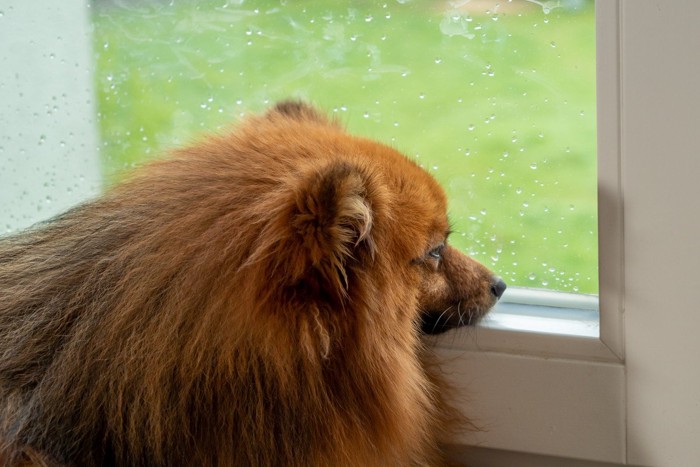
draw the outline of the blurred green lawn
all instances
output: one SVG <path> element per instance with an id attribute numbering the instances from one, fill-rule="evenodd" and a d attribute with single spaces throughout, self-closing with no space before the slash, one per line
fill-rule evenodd
<path id="1" fill-rule="evenodd" d="M 99 0 L 93 4 L 100 126 L 105 177 L 112 182 L 134 164 L 234 122 L 242 113 L 261 110 L 282 98 L 304 97 L 337 116 L 353 132 L 379 139 L 414 157 L 443 183 L 450 198 L 450 216 L 455 228 L 451 242 L 489 266 L 511 285 L 597 294 L 595 74 L 594 13 L 591 1 L 578 8 L 547 11 L 529 2 L 503 2 L 493 11 L 454 10 L 448 2 L 411 0 L 313 2 L 309 1 L 235 1 Z"/>

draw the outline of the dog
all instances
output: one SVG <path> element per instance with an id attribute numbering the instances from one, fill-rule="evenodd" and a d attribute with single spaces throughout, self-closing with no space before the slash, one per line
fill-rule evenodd
<path id="1" fill-rule="evenodd" d="M 398 151 L 377 142 L 349 135 L 340 124 L 304 102 L 284 101 L 263 114 L 246 117 L 237 127 L 147 164 L 101 196 L 22 233 L 0 239 L 0 457 L 5 465 L 98 466 L 405 466 L 440 465 L 446 461 L 440 447 L 458 422 L 424 336 L 476 323 L 500 298 L 507 285 L 482 265 L 450 246 L 446 195 L 432 176 Z"/>

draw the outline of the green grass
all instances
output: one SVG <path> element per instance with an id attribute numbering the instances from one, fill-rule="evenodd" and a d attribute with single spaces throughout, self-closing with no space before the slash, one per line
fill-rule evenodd
<path id="1" fill-rule="evenodd" d="M 556 9 L 548 14 L 533 6 L 518 11 L 452 12 L 442 9 L 448 2 L 410 0 L 378 2 L 247 1 L 131 2 L 128 8 L 102 2 L 93 5 L 102 152 L 106 179 L 117 180 L 124 169 L 206 132 L 232 123 L 244 112 L 262 110 L 275 101 L 292 96 L 307 99 L 338 116 L 352 132 L 379 139 L 414 157 L 443 183 L 450 198 L 450 216 L 455 228 L 451 242 L 492 268 L 512 285 L 597 294 L 596 166 L 594 13 L 591 5 L 577 11 Z"/>

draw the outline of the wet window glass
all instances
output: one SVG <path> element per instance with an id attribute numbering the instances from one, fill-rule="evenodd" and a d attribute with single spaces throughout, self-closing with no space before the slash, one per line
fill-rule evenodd
<path id="1" fill-rule="evenodd" d="M 595 62 L 594 3 L 590 0 L 529 1 L 523 0 L 387 0 L 383 1 L 227 0 L 94 0 L 90 3 L 101 174 L 106 183 L 114 183 L 131 167 L 209 131 L 228 126 L 243 114 L 264 109 L 281 98 L 304 98 L 335 115 L 349 130 L 390 144 L 416 160 L 439 179 L 448 193 L 453 227 L 451 242 L 502 275 L 509 285 L 583 293 L 597 293 Z"/>

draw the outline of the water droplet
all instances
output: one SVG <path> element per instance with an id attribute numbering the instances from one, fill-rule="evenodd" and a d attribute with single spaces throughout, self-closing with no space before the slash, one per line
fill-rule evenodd
<path id="1" fill-rule="evenodd" d="M 531 163 L 529 167 L 533 170 L 536 170 L 537 168 L 537 163 L 533 162 L 534 163 Z"/>
<path id="2" fill-rule="evenodd" d="M 532 273 L 528 274 L 528 278 L 531 282 L 532 281 L 536 280 L 537 276 L 535 273 Z"/>
<path id="3" fill-rule="evenodd" d="M 369 117 L 369 112 L 364 112 L 363 117 L 366 119 L 370 118 Z"/>
<path id="4" fill-rule="evenodd" d="M 487 214 L 487 210 L 485 209 L 481 209 L 483 210 L 480 210 L 481 215 L 485 215 Z"/>
<path id="5" fill-rule="evenodd" d="M 551 43 L 550 41 L 550 45 L 552 48 L 556 48 L 556 44 L 553 40 Z"/>
<path id="6" fill-rule="evenodd" d="M 367 15 L 365 18 L 365 22 L 370 23 L 373 19 L 372 15 Z"/>
<path id="7" fill-rule="evenodd" d="M 516 187 L 515 191 L 517 195 L 518 194 L 522 194 L 523 190 L 521 187 Z"/>
<path id="8" fill-rule="evenodd" d="M 442 59 L 438 57 L 438 58 L 435 59 L 435 63 L 437 64 L 441 64 L 442 63 Z"/>
<path id="9" fill-rule="evenodd" d="M 353 34 L 353 35 L 350 36 L 350 40 L 353 42 L 357 41 L 358 36 Z"/>
<path id="10" fill-rule="evenodd" d="M 469 132 L 470 131 L 472 131 L 476 128 L 474 124 L 470 124 L 468 127 Z"/>
<path id="11" fill-rule="evenodd" d="M 419 99 L 423 100 L 425 98 L 425 94 L 423 93 L 419 94 Z"/>

